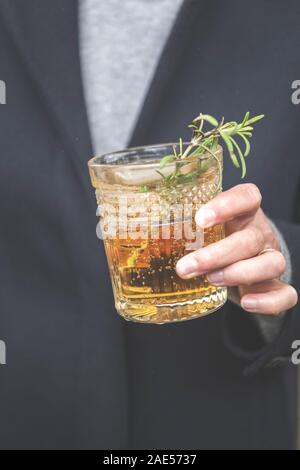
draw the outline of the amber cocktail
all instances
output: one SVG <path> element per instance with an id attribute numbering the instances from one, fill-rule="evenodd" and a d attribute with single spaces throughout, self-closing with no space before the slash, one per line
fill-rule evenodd
<path id="1" fill-rule="evenodd" d="M 112 281 L 116 308 L 120 315 L 127 320 L 146 323 L 167 323 L 191 319 L 206 315 L 218 309 L 225 303 L 227 296 L 226 288 L 213 286 L 204 275 L 188 280 L 182 280 L 175 272 L 177 260 L 191 251 L 224 238 L 224 225 L 217 225 L 204 231 L 195 225 L 194 218 L 197 209 L 214 197 L 221 190 L 222 170 L 222 149 L 220 145 L 214 155 L 206 152 L 181 168 L 182 176 L 176 187 L 166 184 L 167 178 L 174 170 L 174 162 L 169 163 L 160 170 L 160 162 L 163 157 L 173 153 L 173 144 L 136 148 L 96 157 L 89 161 L 89 169 L 92 183 L 95 188 L 100 220 L 99 237 L 103 239 Z"/>

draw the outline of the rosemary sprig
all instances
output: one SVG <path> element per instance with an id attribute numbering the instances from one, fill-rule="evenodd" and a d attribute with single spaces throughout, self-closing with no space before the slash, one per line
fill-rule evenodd
<path id="1" fill-rule="evenodd" d="M 222 139 L 227 149 L 233 164 L 236 168 L 241 168 L 241 177 L 244 178 L 246 174 L 246 157 L 250 154 L 251 147 L 249 139 L 252 137 L 253 125 L 265 117 L 262 115 L 251 117 L 248 111 L 240 124 L 234 121 L 225 122 L 223 117 L 219 123 L 213 116 L 200 113 L 192 122 L 189 126 L 193 132 L 190 143 L 184 148 L 182 139 L 179 140 L 179 145 L 173 147 L 173 154 L 163 157 L 160 162 L 160 170 L 157 170 L 164 180 L 167 185 L 171 186 L 181 183 L 192 181 L 201 173 L 205 170 L 205 161 L 201 162 L 200 156 L 207 152 L 211 153 L 219 163 L 219 161 L 215 153 L 217 149 L 220 139 Z M 175 170 L 170 175 L 166 176 L 161 171 L 167 164 L 175 161 Z M 183 166 L 196 160 L 197 164 L 196 170 L 189 172 L 182 173 Z M 211 125 L 212 129 L 204 131 L 205 122 Z M 237 138 L 245 145 L 243 151 L 237 139 Z"/>

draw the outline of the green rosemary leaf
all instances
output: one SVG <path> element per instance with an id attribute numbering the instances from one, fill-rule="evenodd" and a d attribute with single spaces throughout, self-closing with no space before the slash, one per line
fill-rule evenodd
<path id="1" fill-rule="evenodd" d="M 227 146 L 229 153 L 232 152 L 233 152 L 233 147 L 231 142 L 226 133 L 226 132 L 220 130 L 220 134 L 224 141 Z"/>
<path id="2" fill-rule="evenodd" d="M 172 162 L 176 160 L 177 157 L 174 155 L 168 155 L 164 157 L 160 160 L 160 169 L 163 169 L 167 164 Z"/>
<path id="3" fill-rule="evenodd" d="M 238 124 L 237 123 L 233 123 L 233 124 L 227 127 L 223 130 L 223 133 L 225 133 L 229 136 L 231 136 L 235 134 L 238 128 Z"/>
<path id="4" fill-rule="evenodd" d="M 183 152 L 183 142 L 181 137 L 179 140 L 179 148 L 180 156 L 182 156 Z"/>
<path id="5" fill-rule="evenodd" d="M 165 177 L 165 181 L 168 185 L 169 184 L 173 181 L 172 180 L 176 181 L 177 175 L 177 173 L 173 173 L 169 175 L 170 176 Z"/>
<path id="6" fill-rule="evenodd" d="M 241 178 L 243 179 L 246 175 L 246 164 L 243 154 L 241 154 L 241 159 L 240 157 L 241 163 L 242 173 Z"/>
<path id="7" fill-rule="evenodd" d="M 226 145 L 232 161 L 234 165 L 236 168 L 240 168 L 240 165 L 236 156 L 234 152 L 233 145 L 230 139 L 227 135 L 222 132 L 221 135 Z"/>
<path id="8" fill-rule="evenodd" d="M 242 122 L 242 125 L 243 127 L 248 120 L 250 116 L 250 112 L 248 110 L 245 115 Z"/>
<path id="9" fill-rule="evenodd" d="M 244 156 L 239 146 L 235 140 L 231 137 L 230 138 L 230 139 L 233 145 L 237 151 L 240 159 L 242 172 L 242 176 L 240 177 L 244 178 L 246 174 L 246 166 Z"/>
<path id="10" fill-rule="evenodd" d="M 245 131 L 244 133 L 244 130 L 242 131 L 244 136 L 252 137 L 252 133 L 250 132 Z"/>
<path id="11" fill-rule="evenodd" d="M 233 151 L 232 153 L 231 151 L 230 155 L 231 161 L 232 159 L 233 164 L 236 168 L 240 168 L 240 165 L 236 156 Z"/>
<path id="12" fill-rule="evenodd" d="M 145 186 L 140 186 L 139 191 L 140 193 L 144 193 L 149 191 L 149 190 L 148 186 L 144 185 Z"/>
<path id="13" fill-rule="evenodd" d="M 253 131 L 253 127 L 251 126 L 247 126 L 249 125 L 246 126 L 239 130 L 242 130 L 244 133 L 244 131 L 248 132 L 249 131 Z"/>
<path id="14" fill-rule="evenodd" d="M 218 127 L 219 123 L 218 122 L 213 116 L 205 114 L 201 114 L 196 118 L 195 118 L 193 122 L 204 121 L 208 122 L 210 124 L 215 127 Z"/>
<path id="15" fill-rule="evenodd" d="M 177 179 L 177 183 L 180 184 L 193 182 L 199 175 L 198 171 L 193 171 L 195 172 L 191 172 L 185 175 L 182 174 L 178 175 Z"/>
<path id="16" fill-rule="evenodd" d="M 218 138 L 216 137 L 215 136 L 212 142 L 212 151 L 216 151 L 218 146 Z"/>
<path id="17" fill-rule="evenodd" d="M 245 135 L 243 133 L 239 132 L 238 135 L 241 137 L 245 144 L 245 149 L 244 156 L 246 157 L 250 154 L 251 146 L 249 141 Z"/>
<path id="18" fill-rule="evenodd" d="M 165 180 L 167 180 L 168 176 L 167 178 L 161 171 L 157 170 L 155 171 Z"/>
<path id="19" fill-rule="evenodd" d="M 257 122 L 265 117 L 263 114 L 261 115 L 259 115 L 252 118 L 246 121 L 248 122 L 244 123 L 248 126 L 250 124 L 256 123 Z"/>
<path id="20" fill-rule="evenodd" d="M 234 166 L 241 169 L 243 179 L 246 174 L 246 167 L 245 158 L 249 155 L 251 148 L 249 140 L 252 136 L 253 124 L 263 119 L 264 115 L 250 117 L 250 113 L 246 112 L 243 118 L 242 122 L 230 121 L 226 123 L 223 117 L 220 122 L 211 115 L 200 113 L 192 122 L 189 126 L 193 131 L 191 139 L 188 145 L 183 149 L 183 144 L 182 139 L 179 139 L 179 145 L 173 147 L 174 154 L 166 156 L 160 161 L 160 169 L 164 168 L 169 162 L 175 162 L 175 168 L 173 172 L 166 177 L 163 173 L 158 170 L 156 171 L 163 179 L 164 183 L 168 186 L 172 186 L 182 182 L 192 181 L 204 171 L 208 168 L 205 159 L 203 161 L 199 158 L 207 152 L 214 156 L 219 166 L 221 165 L 215 153 L 217 149 L 220 137 L 223 140 Z M 193 161 L 197 161 L 197 171 L 192 170 L 183 174 L 181 171 L 184 165 Z M 234 136 L 239 136 L 243 141 L 245 145 L 245 152 L 242 151 Z M 204 123 L 210 124 L 213 128 L 205 132 Z"/>
<path id="21" fill-rule="evenodd" d="M 180 158 L 179 157 L 179 155 L 177 153 L 176 147 L 177 146 L 173 145 L 173 155 L 175 158 L 176 159 Z"/>

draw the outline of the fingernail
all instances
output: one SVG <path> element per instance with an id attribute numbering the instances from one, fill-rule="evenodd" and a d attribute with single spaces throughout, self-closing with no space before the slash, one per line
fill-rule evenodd
<path id="1" fill-rule="evenodd" d="M 212 209 L 206 208 L 200 208 L 196 214 L 195 218 L 197 225 L 204 227 L 210 226 L 214 224 L 216 218 L 216 214 L 215 213 Z"/>
<path id="2" fill-rule="evenodd" d="M 176 269 L 179 275 L 185 275 L 183 276 L 194 274 L 196 277 L 198 269 L 198 265 L 197 261 L 192 258 L 182 258 L 177 262 Z"/>
<path id="3" fill-rule="evenodd" d="M 256 299 L 252 298 L 245 298 L 247 299 L 242 299 L 241 304 L 243 309 L 244 308 L 246 310 L 252 310 L 252 311 L 257 309 L 258 304 Z"/>
<path id="4" fill-rule="evenodd" d="M 217 271 L 210 273 L 207 275 L 208 281 L 212 283 L 213 284 L 220 284 L 222 283 L 224 279 L 224 275 L 223 271 L 219 270 L 221 271 Z"/>

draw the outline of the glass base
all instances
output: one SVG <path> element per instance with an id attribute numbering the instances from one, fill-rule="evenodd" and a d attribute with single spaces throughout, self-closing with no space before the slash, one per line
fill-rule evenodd
<path id="1" fill-rule="evenodd" d="M 206 296 L 183 302 L 175 302 L 167 304 L 161 304 L 137 303 L 137 301 L 120 301 L 116 303 L 116 308 L 118 312 L 125 320 L 142 323 L 155 324 L 163 324 L 191 320 L 208 315 L 214 312 L 223 306 L 227 299 L 227 287 L 217 287 L 214 292 Z"/>

